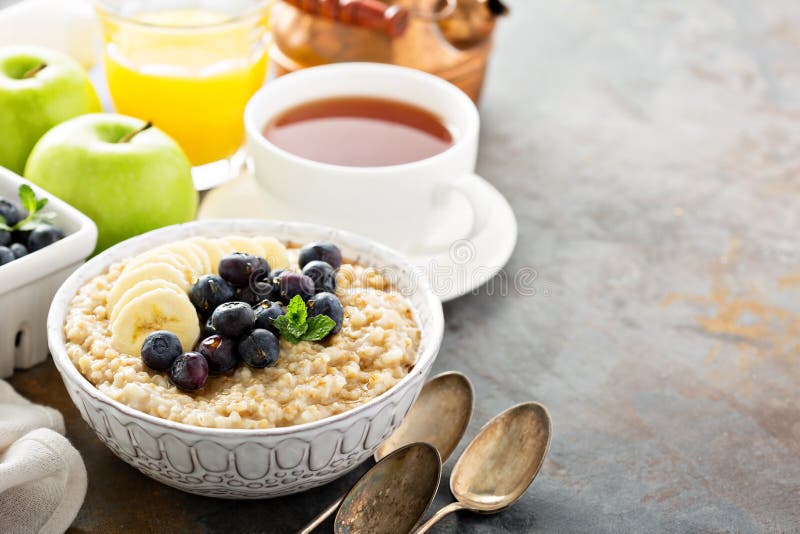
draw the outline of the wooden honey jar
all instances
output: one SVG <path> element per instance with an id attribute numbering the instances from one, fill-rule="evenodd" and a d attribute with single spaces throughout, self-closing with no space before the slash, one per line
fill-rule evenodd
<path id="1" fill-rule="evenodd" d="M 477 102 L 481 94 L 497 16 L 507 13 L 507 8 L 498 0 L 285 0 L 273 6 L 272 21 L 274 41 L 269 54 L 277 76 L 307 67 L 337 62 L 368 61 L 394 64 L 419 69 L 439 76 L 456 85 Z"/>

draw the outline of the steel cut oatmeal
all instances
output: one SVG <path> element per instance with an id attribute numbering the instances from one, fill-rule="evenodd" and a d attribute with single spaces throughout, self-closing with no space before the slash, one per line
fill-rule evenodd
<path id="1" fill-rule="evenodd" d="M 194 393 L 183 392 L 173 385 L 166 374 L 155 372 L 145 366 L 140 355 L 115 349 L 111 320 L 121 320 L 124 314 L 115 312 L 108 303 L 121 306 L 136 301 L 115 288 L 120 278 L 145 263 L 133 258 L 114 265 L 81 287 L 69 306 L 64 327 L 68 356 L 80 372 L 103 393 L 115 400 L 153 416 L 197 426 L 223 428 L 272 428 L 311 422 L 352 409 L 387 391 L 408 374 L 417 359 L 420 334 L 410 303 L 375 270 L 345 262 L 336 274 L 336 293 L 345 311 L 341 331 L 324 342 L 301 341 L 295 344 L 280 338 L 280 357 L 274 366 L 261 369 L 240 365 L 231 373 L 210 379 L 203 389 Z M 187 288 L 177 278 L 162 287 L 144 288 L 151 292 L 168 291 L 170 299 Z M 187 262 L 171 262 L 170 275 L 179 272 L 182 265 L 200 265 L 186 276 L 195 276 L 208 267 L 193 257 Z M 289 251 L 287 258 L 292 268 L 297 268 L 296 251 Z"/>

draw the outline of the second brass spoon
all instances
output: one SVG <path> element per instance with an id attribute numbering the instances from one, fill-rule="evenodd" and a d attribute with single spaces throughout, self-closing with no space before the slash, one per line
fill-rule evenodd
<path id="1" fill-rule="evenodd" d="M 474 391 L 471 383 L 465 375 L 455 371 L 442 373 L 428 380 L 423 387 L 419 396 L 400 425 L 384 443 L 376 450 L 374 457 L 376 462 L 404 445 L 416 442 L 424 442 L 433 445 L 439 452 L 443 464 L 450 456 L 465 432 L 472 414 L 474 399 Z M 340 497 L 301 530 L 297 534 L 309 534 L 337 510 L 345 497 Z"/>
<path id="2" fill-rule="evenodd" d="M 458 460 L 451 475 L 450 489 L 457 501 L 440 509 L 413 534 L 423 534 L 447 514 L 463 509 L 482 514 L 493 514 L 511 506 L 522 496 L 538 473 L 548 452 L 551 435 L 551 419 L 547 409 L 537 402 L 526 402 L 505 410 L 487 423 L 467 447 Z"/>

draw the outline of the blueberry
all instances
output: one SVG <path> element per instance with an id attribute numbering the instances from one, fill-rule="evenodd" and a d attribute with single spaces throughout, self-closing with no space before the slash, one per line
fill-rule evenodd
<path id="1" fill-rule="evenodd" d="M 197 352 L 187 352 L 179 355 L 173 362 L 169 372 L 172 382 L 179 388 L 185 391 L 194 391 L 203 387 L 207 380 L 209 372 L 209 367 L 206 358 L 201 354 Z"/>
<path id="2" fill-rule="evenodd" d="M 11 244 L 12 240 L 12 236 L 10 232 L 6 230 L 0 230 L 0 246 L 8 246 Z"/>
<path id="3" fill-rule="evenodd" d="M 277 362 L 279 355 L 279 343 L 277 337 L 270 331 L 263 329 L 255 329 L 247 336 L 240 341 L 238 347 L 239 353 L 243 361 L 251 367 L 258 368 L 263 368 L 269 365 L 273 365 Z"/>
<path id="4" fill-rule="evenodd" d="M 308 263 L 315 260 L 326 261 L 333 269 L 337 269 L 341 266 L 342 260 L 342 254 L 338 247 L 332 243 L 328 242 L 315 242 L 305 246 L 299 251 L 298 263 L 301 269 Z"/>
<path id="5" fill-rule="evenodd" d="M 211 326 L 220 334 L 232 337 L 238 337 L 243 335 L 250 331 L 254 328 L 255 318 L 255 314 L 251 306 L 244 302 L 239 302 L 235 301 L 222 304 L 215 309 L 211 317 Z"/>
<path id="6" fill-rule="evenodd" d="M 213 335 L 218 334 L 211 323 L 211 316 L 204 322 L 201 318 L 201 334 L 200 336 L 202 340 Z"/>
<path id="7" fill-rule="evenodd" d="M 0 265 L 4 265 L 11 262 L 16 258 L 14 254 L 10 248 L 4 246 L 0 246 Z"/>
<path id="8" fill-rule="evenodd" d="M 281 275 L 284 271 L 284 269 L 278 269 L 271 272 L 267 280 L 270 286 L 268 290 L 265 295 L 265 298 L 273 302 L 281 300 L 279 279 Z"/>
<path id="9" fill-rule="evenodd" d="M 342 304 L 334 294 L 326 292 L 320 292 L 307 301 L 308 311 L 308 316 L 311 317 L 319 315 L 325 315 L 332 319 L 336 324 L 329 334 L 330 335 L 338 333 L 342 327 L 344 314 Z"/>
<path id="10" fill-rule="evenodd" d="M 16 243 L 26 244 L 31 233 L 31 230 L 14 230 L 11 234 L 12 238 L 12 242 L 18 242 Z"/>
<path id="11" fill-rule="evenodd" d="M 14 243 L 9 247 L 14 254 L 15 258 L 20 258 L 28 254 L 28 250 L 23 244 L 19 243 Z"/>
<path id="12" fill-rule="evenodd" d="M 228 282 L 221 277 L 216 275 L 204 275 L 199 278 L 189 290 L 189 297 L 192 303 L 201 314 L 206 315 L 210 314 L 219 305 L 230 300 L 234 297 L 235 289 Z"/>
<path id="13" fill-rule="evenodd" d="M 302 270 L 303 274 L 309 277 L 313 280 L 316 292 L 334 292 L 336 287 L 335 272 L 331 265 L 326 262 L 319 260 L 312 260 L 305 265 Z"/>
<path id="14" fill-rule="evenodd" d="M 314 294 L 314 281 L 309 277 L 299 273 L 288 271 L 283 271 L 277 279 L 279 291 L 281 301 L 288 303 L 294 296 L 299 295 L 305 301 Z"/>
<path id="15" fill-rule="evenodd" d="M 141 356 L 145 364 L 150 368 L 157 371 L 162 371 L 170 368 L 174 361 L 183 351 L 179 338 L 172 332 L 163 330 L 156 331 L 147 336 L 141 348 Z"/>
<path id="16" fill-rule="evenodd" d="M 256 319 L 255 324 L 255 328 L 260 329 L 265 329 L 270 331 L 277 335 L 278 331 L 273 325 L 274 321 L 277 317 L 285 314 L 285 311 L 279 302 L 271 302 L 268 300 L 264 300 L 254 307 Z"/>
<path id="17" fill-rule="evenodd" d="M 48 246 L 64 237 L 64 233 L 59 229 L 51 225 L 43 224 L 36 227 L 29 236 L 27 242 L 27 247 L 30 252 L 36 251 Z"/>
<path id="18" fill-rule="evenodd" d="M 0 197 L 0 215 L 5 221 L 8 226 L 13 226 L 23 218 L 23 214 L 27 215 L 24 211 L 20 209 L 12 202 L 5 198 Z"/>
<path id="19" fill-rule="evenodd" d="M 266 289 L 261 288 L 261 289 L 256 288 L 257 284 L 254 284 L 249 287 L 238 288 L 232 300 L 245 302 L 252 306 L 254 306 L 264 299 L 271 289 L 271 285 Z"/>
<path id="20" fill-rule="evenodd" d="M 237 287 L 244 287 L 249 285 L 251 281 L 261 279 L 269 275 L 269 266 L 266 260 L 263 258 L 240 252 L 236 252 L 222 257 L 219 264 L 219 274 L 230 283 Z"/>
<path id="21" fill-rule="evenodd" d="M 199 345 L 198 352 L 206 358 L 208 364 L 209 374 L 214 375 L 223 374 L 234 369 L 238 361 L 237 343 L 234 339 L 218 335 L 214 335 L 204 339 Z"/>

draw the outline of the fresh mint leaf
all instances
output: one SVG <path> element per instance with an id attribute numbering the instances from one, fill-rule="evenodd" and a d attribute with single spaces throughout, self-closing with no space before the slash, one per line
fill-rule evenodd
<path id="1" fill-rule="evenodd" d="M 273 324 L 283 338 L 293 343 L 297 343 L 301 341 L 318 341 L 324 338 L 335 326 L 335 322 L 329 317 L 325 315 L 320 315 L 308 318 L 306 305 L 300 296 L 295 296 L 290 302 L 287 307 L 285 315 L 279 316 L 274 320 Z"/>
<path id="2" fill-rule="evenodd" d="M 305 322 L 301 323 L 293 323 L 289 320 L 286 331 L 292 337 L 300 339 L 305 333 L 307 329 L 307 325 Z"/>
<path id="3" fill-rule="evenodd" d="M 279 331 L 286 339 L 296 343 L 300 340 L 307 330 L 307 311 L 305 303 L 300 296 L 296 296 L 288 303 L 285 315 L 276 318 L 274 324 Z"/>
<path id="4" fill-rule="evenodd" d="M 38 210 L 36 196 L 32 188 L 26 184 L 22 184 L 19 188 L 18 193 L 22 206 L 29 214 L 29 216 L 33 216 Z"/>
<path id="5" fill-rule="evenodd" d="M 307 330 L 301 339 L 308 341 L 318 341 L 323 339 L 336 325 L 335 321 L 326 315 L 317 315 L 307 320 Z"/>
<path id="6" fill-rule="evenodd" d="M 290 326 L 290 320 L 285 316 L 287 315 L 283 315 L 278 317 L 274 320 L 273 325 L 279 332 L 281 336 L 292 343 L 298 343 L 300 340 L 300 338 L 292 333 L 293 329 Z"/>
<path id="7" fill-rule="evenodd" d="M 295 295 L 291 300 L 287 306 L 286 313 L 285 315 L 290 322 L 296 325 L 301 325 L 306 323 L 307 315 L 307 310 L 305 302 L 303 300 L 299 295 Z"/>
<path id="8" fill-rule="evenodd" d="M 39 227 L 39 222 L 38 218 L 26 218 L 25 220 L 21 221 L 16 225 L 14 226 L 14 230 L 26 231 L 30 231 L 34 230 L 38 225 Z"/>
<path id="9" fill-rule="evenodd" d="M 39 225 L 45 223 L 50 223 L 55 217 L 55 213 L 41 213 L 41 210 L 48 204 L 48 199 L 45 198 L 37 199 L 35 193 L 31 187 L 25 183 L 19 186 L 18 194 L 21 205 L 28 214 L 25 218 L 19 221 L 11 230 L 18 230 L 27 231 L 35 229 Z"/>

